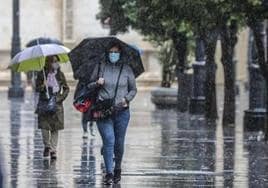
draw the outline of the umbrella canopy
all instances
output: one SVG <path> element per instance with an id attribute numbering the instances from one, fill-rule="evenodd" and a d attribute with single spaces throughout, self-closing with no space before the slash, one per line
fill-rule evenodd
<path id="1" fill-rule="evenodd" d="M 63 45 L 63 43 L 59 40 L 55 38 L 41 37 L 37 38 L 36 38 L 30 41 L 26 44 L 26 47 L 30 47 L 40 44 L 54 44 Z"/>
<path id="2" fill-rule="evenodd" d="M 98 63 L 102 60 L 105 60 L 107 54 L 106 54 L 109 47 L 111 47 L 111 44 L 119 44 L 121 48 L 121 53 L 120 57 L 122 62 L 125 63 L 129 64 L 132 69 L 134 73 L 135 77 L 137 77 L 142 73 L 144 72 L 144 68 L 141 59 L 139 51 L 135 48 L 129 45 L 115 37 L 102 37 L 98 38 L 89 38 L 85 39 L 76 47 L 69 53 L 69 55 L 74 75 L 76 75 L 76 73 L 79 69 L 79 67 L 85 64 L 94 64 Z"/>
<path id="3" fill-rule="evenodd" d="M 67 48 L 61 45 L 53 44 L 44 44 L 42 45 L 37 45 L 27 48 L 26 48 L 19 53 L 11 60 L 11 64 L 9 66 L 13 71 L 20 72 L 34 71 L 38 71 L 42 70 L 45 64 L 45 60 L 46 56 L 57 55 L 59 59 L 59 62 L 64 63 L 69 62 L 69 58 L 67 54 L 70 50 Z"/>

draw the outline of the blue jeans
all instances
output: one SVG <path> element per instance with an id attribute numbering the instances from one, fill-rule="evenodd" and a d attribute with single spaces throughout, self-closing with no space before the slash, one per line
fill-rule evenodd
<path id="1" fill-rule="evenodd" d="M 112 173 L 113 171 L 113 156 L 115 156 L 115 169 L 121 169 L 121 164 L 123 156 L 124 150 L 124 143 L 126 132 L 130 117 L 130 114 L 129 109 L 126 109 L 107 119 L 97 121 L 97 123 L 98 129 L 102 138 L 103 144 L 103 155 L 107 174 L 108 173 Z"/>

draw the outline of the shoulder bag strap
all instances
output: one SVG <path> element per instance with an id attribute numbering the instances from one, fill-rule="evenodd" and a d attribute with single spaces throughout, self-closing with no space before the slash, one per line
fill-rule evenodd
<path id="1" fill-rule="evenodd" d="M 121 65 L 118 77 L 115 90 L 115 94 L 113 100 L 115 100 L 117 94 L 120 77 L 123 69 L 124 64 L 122 62 L 122 65 Z"/>

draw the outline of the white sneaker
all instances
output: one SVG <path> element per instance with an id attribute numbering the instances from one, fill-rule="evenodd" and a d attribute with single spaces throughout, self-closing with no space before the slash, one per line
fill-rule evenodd
<path id="1" fill-rule="evenodd" d="M 83 139 L 87 139 L 88 137 L 88 132 L 84 132 L 82 137 Z"/>

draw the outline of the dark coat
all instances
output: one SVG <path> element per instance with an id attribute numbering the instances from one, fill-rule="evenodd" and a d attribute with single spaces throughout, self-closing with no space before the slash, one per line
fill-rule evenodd
<path id="1" fill-rule="evenodd" d="M 70 90 L 68 85 L 67 84 L 66 79 L 63 73 L 59 69 L 56 75 L 56 78 L 60 87 L 60 91 L 57 94 L 56 98 L 57 102 L 57 110 L 55 114 L 51 115 L 44 115 L 38 114 L 38 128 L 42 129 L 51 130 L 59 130 L 64 129 L 64 114 L 63 101 L 67 98 L 69 91 Z M 39 92 L 39 101 L 42 100 L 46 100 L 46 88 L 44 84 L 44 80 L 42 71 L 38 73 L 36 81 L 36 92 Z M 49 73 L 46 73 L 46 77 L 47 75 Z"/>

